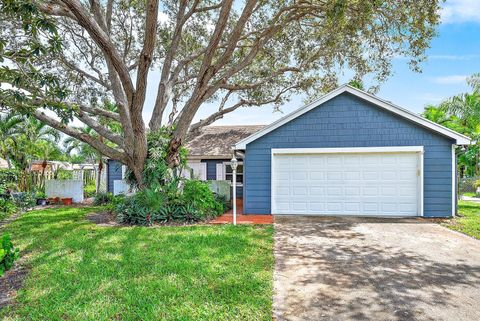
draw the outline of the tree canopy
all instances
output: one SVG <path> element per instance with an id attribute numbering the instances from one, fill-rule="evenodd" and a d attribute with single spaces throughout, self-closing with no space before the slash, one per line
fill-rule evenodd
<path id="1" fill-rule="evenodd" d="M 472 145 L 465 149 L 457 149 L 458 160 L 461 176 L 480 176 L 480 147 L 479 143 L 480 139 L 480 74 L 475 74 L 466 81 L 472 88 L 472 92 L 459 94 L 444 100 L 437 106 L 432 105 L 426 106 L 423 115 L 426 118 L 470 137 L 473 141 Z"/>
<path id="2" fill-rule="evenodd" d="M 152 0 L 140 1 L 118 0 L 3 0 L 0 6 L 0 57 L 1 107 L 27 113 L 55 128 L 90 145 L 105 155 L 127 164 L 139 181 L 148 154 L 146 137 L 147 127 L 156 132 L 163 124 L 174 127 L 168 154 L 168 164 L 175 165 L 179 160 L 179 151 L 188 132 L 212 123 L 238 108 L 281 104 L 294 94 L 306 93 L 310 98 L 335 87 L 342 72 L 349 69 L 358 81 L 367 75 L 374 78 L 373 90 L 391 74 L 391 59 L 398 55 L 409 57 L 411 68 L 417 71 L 439 21 L 439 0 L 398 1 L 316 0 L 202 0 Z M 160 79 L 157 88 L 154 106 L 145 106 L 148 73 L 157 73 Z M 198 109 L 207 103 L 215 107 L 207 118 L 192 124 Z M 69 125 L 75 118 L 94 130 L 104 141 Z M 115 133 L 99 121 L 99 116 L 121 125 L 122 133 Z M 106 101 L 117 106 L 114 112 L 103 107 Z M 150 119 L 142 118 L 146 107 L 153 111 Z"/>

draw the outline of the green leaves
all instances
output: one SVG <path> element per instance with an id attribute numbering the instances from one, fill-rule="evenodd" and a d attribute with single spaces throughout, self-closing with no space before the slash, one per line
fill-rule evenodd
<path id="1" fill-rule="evenodd" d="M 4 234 L 0 240 L 0 277 L 3 276 L 4 272 L 12 268 L 14 261 L 18 259 L 19 255 L 19 250 L 14 248 L 10 238 L 10 234 Z"/>

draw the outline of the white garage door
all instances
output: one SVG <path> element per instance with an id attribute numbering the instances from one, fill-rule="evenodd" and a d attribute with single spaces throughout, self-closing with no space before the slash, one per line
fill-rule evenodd
<path id="1" fill-rule="evenodd" d="M 340 215 L 385 216 L 414 216 L 421 215 L 421 205 L 419 201 L 421 196 L 421 154 L 417 152 L 392 152 L 384 153 L 369 152 L 365 153 L 276 154 L 272 154 L 272 214 Z"/>

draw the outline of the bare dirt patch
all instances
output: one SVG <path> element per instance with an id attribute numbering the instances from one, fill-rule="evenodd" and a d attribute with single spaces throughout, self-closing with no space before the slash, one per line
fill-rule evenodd
<path id="1" fill-rule="evenodd" d="M 28 269 L 22 265 L 17 262 L 12 269 L 6 272 L 3 277 L 0 278 L 0 310 L 5 307 L 13 303 L 16 296 L 17 291 L 21 288 L 24 280 L 28 273 Z"/>
<path id="2" fill-rule="evenodd" d="M 87 215 L 87 219 L 93 223 L 94 223 L 100 226 L 106 226 L 110 227 L 115 226 L 123 226 L 117 222 L 116 221 L 114 216 L 112 213 L 105 211 L 102 212 L 98 212 Z"/>

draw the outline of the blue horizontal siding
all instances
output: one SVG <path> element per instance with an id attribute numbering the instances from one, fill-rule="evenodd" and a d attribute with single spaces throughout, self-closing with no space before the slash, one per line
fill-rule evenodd
<path id="1" fill-rule="evenodd" d="M 450 216 L 452 212 L 452 191 L 451 146 L 454 141 L 419 125 L 347 93 L 345 93 L 304 114 L 263 136 L 247 145 L 245 153 L 245 183 L 244 208 L 246 213 L 258 214 L 271 213 L 271 195 L 271 148 L 328 148 L 351 147 L 408 146 L 424 146 L 424 216 L 441 217 Z"/>

